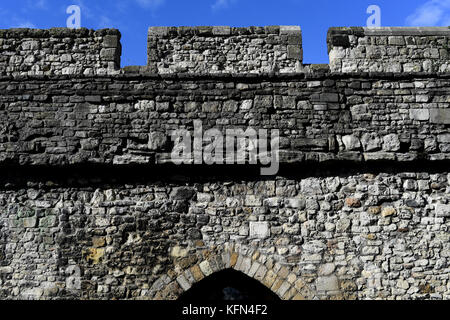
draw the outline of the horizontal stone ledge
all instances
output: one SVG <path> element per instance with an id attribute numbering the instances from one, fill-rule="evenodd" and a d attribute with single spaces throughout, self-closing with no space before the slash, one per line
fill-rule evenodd
<path id="1" fill-rule="evenodd" d="M 301 36 L 301 30 L 300 26 L 284 26 L 277 25 L 273 26 L 257 26 L 241 27 L 219 26 L 181 26 L 177 27 L 173 26 L 151 26 L 148 30 L 148 37 L 163 37 L 186 36 L 198 36 L 202 37 L 219 36 L 235 36 L 242 35 L 263 34 L 267 35 L 271 34 L 276 35 L 296 35 Z"/>
<path id="2" fill-rule="evenodd" d="M 89 37 L 94 37 L 110 35 L 117 35 L 120 40 L 121 35 L 120 30 L 112 28 L 106 29 L 98 29 L 98 30 L 83 28 L 75 29 L 59 27 L 60 28 L 40 29 L 22 28 L 0 29 L 0 38 L 25 38 L 23 37 L 32 38 L 42 38 L 45 40 L 50 37 L 61 38 L 74 38 L 82 36 Z"/>
<path id="3" fill-rule="evenodd" d="M 414 35 L 421 36 L 440 36 L 438 35 L 450 36 L 450 27 L 363 27 L 364 35 L 369 36 L 416 36 Z"/>
<path id="4" fill-rule="evenodd" d="M 439 36 L 441 35 L 446 36 L 450 36 L 450 27 L 331 27 L 328 31 L 328 38 L 334 35 L 341 35 L 368 36 Z"/>
<path id="5" fill-rule="evenodd" d="M 260 73 L 262 74 L 246 73 L 235 74 L 229 73 L 193 73 L 161 74 L 149 72 L 150 68 L 145 66 L 129 66 L 121 69 L 119 73 L 106 75 L 85 75 L 81 74 L 65 75 L 18 75 L 14 76 L 8 75 L 0 75 L 0 82 L 19 81 L 34 81 L 92 79 L 93 80 L 124 79 L 142 79 L 187 80 L 192 79 L 225 80 L 232 79 L 244 81 L 263 81 L 269 79 L 273 81 L 278 81 L 304 79 L 342 79 L 369 80 L 373 79 L 380 80 L 401 80 L 440 79 L 450 79 L 450 73 L 431 73 L 419 72 L 403 73 L 381 72 L 353 72 L 349 73 L 333 72 L 325 72 L 326 68 L 318 68 L 319 72 L 285 73 Z"/>

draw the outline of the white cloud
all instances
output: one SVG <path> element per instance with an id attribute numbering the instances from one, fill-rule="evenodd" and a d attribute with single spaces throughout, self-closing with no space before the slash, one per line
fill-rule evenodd
<path id="1" fill-rule="evenodd" d="M 97 25 L 97 28 L 101 29 L 108 28 L 112 28 L 113 26 L 113 21 L 108 17 L 104 15 L 103 15 L 99 17 Z"/>
<path id="2" fill-rule="evenodd" d="M 32 22 L 28 21 L 24 21 L 22 22 L 18 22 L 18 23 L 11 26 L 13 28 L 36 28 L 36 27 Z"/>
<path id="3" fill-rule="evenodd" d="M 450 21 L 450 0 L 429 0 L 421 6 L 417 8 L 415 12 L 406 18 L 406 24 L 410 26 L 445 26 L 449 25 Z"/>
<path id="4" fill-rule="evenodd" d="M 142 7 L 147 8 L 154 9 L 163 4 L 165 0 L 136 0 L 138 4 Z"/>
<path id="5" fill-rule="evenodd" d="M 42 9 L 47 9 L 47 4 L 46 0 L 39 0 L 37 1 L 36 2 L 36 6 Z"/>
<path id="6" fill-rule="evenodd" d="M 215 0 L 214 4 L 211 7 L 212 10 L 214 11 L 218 11 L 218 10 L 227 8 L 232 4 L 236 2 L 236 0 Z"/>
<path id="7" fill-rule="evenodd" d="M 31 10 L 47 10 L 49 9 L 49 5 L 47 2 L 47 0 L 27 0 L 25 4 L 21 6 L 21 11 L 24 12 L 28 12 Z"/>

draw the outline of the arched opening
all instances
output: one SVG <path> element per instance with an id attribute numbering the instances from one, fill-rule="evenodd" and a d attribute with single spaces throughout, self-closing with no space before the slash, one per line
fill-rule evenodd
<path id="1" fill-rule="evenodd" d="M 273 301 L 280 300 L 278 296 L 268 288 L 256 280 L 248 276 L 241 272 L 231 269 L 226 269 L 215 273 L 193 285 L 190 289 L 182 294 L 178 300 L 183 302 L 194 301 L 225 301 L 229 300 L 240 301 Z"/>

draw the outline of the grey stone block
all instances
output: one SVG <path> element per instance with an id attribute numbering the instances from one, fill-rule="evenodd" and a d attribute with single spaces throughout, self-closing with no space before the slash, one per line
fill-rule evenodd
<path id="1" fill-rule="evenodd" d="M 435 212 L 437 217 L 450 217 L 450 204 L 436 204 L 435 207 Z"/>
<path id="2" fill-rule="evenodd" d="M 290 35 L 294 34 L 301 35 L 301 27 L 299 26 L 280 26 L 280 34 L 286 34 Z"/>
<path id="3" fill-rule="evenodd" d="M 270 235 L 270 231 L 269 222 L 252 222 L 252 220 L 249 224 L 250 228 L 250 236 L 251 238 L 264 239 L 268 238 Z"/>
<path id="4" fill-rule="evenodd" d="M 430 110 L 428 109 L 410 109 L 410 118 L 414 120 L 422 121 L 426 121 L 430 119 Z"/>
<path id="5" fill-rule="evenodd" d="M 356 137 L 352 135 L 348 135 L 343 137 L 342 136 L 342 141 L 345 146 L 345 149 L 349 151 L 355 151 L 360 149 L 361 148 L 361 144 L 359 139 Z"/>
<path id="6" fill-rule="evenodd" d="M 316 289 L 319 291 L 339 291 L 339 282 L 337 277 L 335 276 L 329 276 L 327 277 L 319 277 L 316 281 Z"/>
<path id="7" fill-rule="evenodd" d="M 102 60 L 109 61 L 115 61 L 117 57 L 116 56 L 116 50 L 118 49 L 112 48 L 103 48 L 100 52 L 100 57 Z"/>
<path id="8" fill-rule="evenodd" d="M 288 45 L 287 49 L 288 51 L 288 58 L 291 59 L 302 60 L 302 50 L 299 46 L 295 45 Z"/>
<path id="9" fill-rule="evenodd" d="M 104 48 L 115 48 L 119 47 L 120 42 L 119 41 L 119 37 L 116 35 L 108 35 L 104 37 L 103 42 L 102 44 Z"/>
<path id="10" fill-rule="evenodd" d="M 213 35 L 217 35 L 226 36 L 231 34 L 231 27 L 229 26 L 214 26 L 212 29 L 212 31 Z"/>
<path id="11" fill-rule="evenodd" d="M 151 36 L 167 36 L 169 31 L 169 27 L 160 27 L 156 26 L 154 27 L 149 27 L 148 31 L 148 35 Z"/>
<path id="12" fill-rule="evenodd" d="M 442 124 L 450 124 L 450 108 L 448 109 L 444 109 L 440 108 L 442 109 L 430 109 L 430 121 L 431 123 Z"/>
<path id="13" fill-rule="evenodd" d="M 450 143 L 450 133 L 446 133 L 448 134 L 442 134 L 437 136 L 437 141 L 440 143 Z"/>

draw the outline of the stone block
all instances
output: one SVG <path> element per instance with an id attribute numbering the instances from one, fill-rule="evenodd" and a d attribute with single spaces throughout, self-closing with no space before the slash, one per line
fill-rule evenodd
<path id="1" fill-rule="evenodd" d="M 364 151 L 368 152 L 377 151 L 381 149 L 382 145 L 382 141 L 380 137 L 375 133 L 366 133 L 361 137 L 361 141 Z"/>
<path id="2" fill-rule="evenodd" d="M 119 47 L 120 42 L 119 41 L 119 36 L 115 35 L 106 35 L 103 39 L 103 41 L 102 46 L 105 48 L 115 48 Z"/>
<path id="3" fill-rule="evenodd" d="M 356 137 L 352 135 L 348 135 L 343 137 L 342 136 L 342 141 L 345 146 L 345 149 L 349 151 L 356 151 L 360 149 L 361 148 L 361 144 L 359 139 Z"/>
<path id="4" fill-rule="evenodd" d="M 24 218 L 23 221 L 23 226 L 26 228 L 32 228 L 36 227 L 37 223 L 37 218 L 35 217 L 32 217 L 28 218 Z"/>
<path id="5" fill-rule="evenodd" d="M 335 265 L 334 263 L 325 263 L 319 267 L 319 275 L 322 276 L 327 276 L 331 275 L 334 271 L 336 266 Z"/>
<path id="6" fill-rule="evenodd" d="M 296 35 L 300 34 L 301 36 L 301 27 L 299 26 L 280 26 L 280 33 L 281 35 L 285 34 L 290 35 Z"/>
<path id="7" fill-rule="evenodd" d="M 288 57 L 289 59 L 302 60 L 302 48 L 296 45 L 288 45 L 287 47 Z"/>
<path id="8" fill-rule="evenodd" d="M 231 27 L 229 26 L 214 26 L 212 29 L 213 36 L 214 35 L 226 36 L 231 34 Z"/>
<path id="9" fill-rule="evenodd" d="M 388 39 L 389 45 L 404 46 L 405 44 L 405 40 L 403 36 L 390 36 Z"/>
<path id="10" fill-rule="evenodd" d="M 431 123 L 440 124 L 450 124 L 450 108 L 448 109 L 444 109 L 440 108 L 442 109 L 430 109 L 430 121 Z"/>
<path id="11" fill-rule="evenodd" d="M 168 139 L 165 133 L 159 132 L 152 132 L 149 134 L 148 149 L 152 151 L 159 151 L 164 150 L 165 147 L 168 141 Z"/>
<path id="12" fill-rule="evenodd" d="M 185 277 L 184 275 L 181 275 L 176 278 L 178 279 L 176 279 L 181 288 L 186 291 L 190 289 L 191 288 L 191 284 L 189 282 Z"/>
<path id="13" fill-rule="evenodd" d="M 428 109 L 410 109 L 410 117 L 412 120 L 425 121 L 429 120 L 430 118 L 430 110 Z"/>
<path id="14" fill-rule="evenodd" d="M 339 282 L 337 277 L 335 276 L 329 276 L 325 277 L 321 277 L 317 278 L 316 283 L 316 287 L 317 291 L 339 291 Z"/>
<path id="15" fill-rule="evenodd" d="M 168 35 L 169 29 L 169 27 L 149 27 L 148 31 L 148 35 L 151 36 L 164 36 Z"/>
<path id="16" fill-rule="evenodd" d="M 270 229 L 269 222 L 252 222 L 252 220 L 249 224 L 250 228 L 250 238 L 265 239 L 269 237 L 270 237 Z"/>
<path id="17" fill-rule="evenodd" d="M 116 56 L 116 50 L 118 49 L 112 48 L 102 48 L 100 52 L 100 57 L 102 60 L 109 61 L 115 61 L 117 57 Z"/>
<path id="18" fill-rule="evenodd" d="M 399 151 L 400 149 L 400 141 L 397 134 L 390 134 L 383 137 L 383 150 L 386 151 L 394 151 L 392 152 Z"/>
<path id="19" fill-rule="evenodd" d="M 206 259 L 205 261 L 202 261 L 199 265 L 199 267 L 202 272 L 205 276 L 208 276 L 212 274 L 213 272 L 209 263 Z"/>
<path id="20" fill-rule="evenodd" d="M 448 134 L 442 134 L 437 136 L 437 141 L 440 143 L 450 143 L 450 133 L 446 133 Z"/>
<path id="21" fill-rule="evenodd" d="M 193 188 L 185 187 L 175 187 L 170 194 L 170 198 L 174 200 L 187 200 L 191 198 L 195 194 L 195 190 Z"/>
<path id="22" fill-rule="evenodd" d="M 450 217 L 450 204 L 436 204 L 435 207 L 435 212 L 437 217 Z"/>

